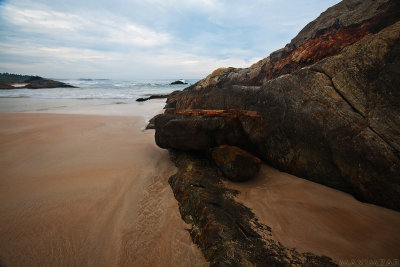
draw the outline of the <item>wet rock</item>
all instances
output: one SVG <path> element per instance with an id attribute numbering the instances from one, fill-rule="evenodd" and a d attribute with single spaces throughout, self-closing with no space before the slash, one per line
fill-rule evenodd
<path id="1" fill-rule="evenodd" d="M 161 99 L 166 98 L 170 95 L 166 94 L 156 94 L 154 95 L 150 95 L 149 97 L 143 98 L 139 98 L 135 100 L 138 102 L 142 102 L 147 101 L 153 99 Z"/>
<path id="2" fill-rule="evenodd" d="M 192 225 L 189 232 L 194 243 L 200 247 L 206 260 L 210 262 L 210 266 L 337 266 L 331 259 L 325 256 L 318 256 L 311 253 L 300 253 L 294 249 L 287 248 L 272 239 L 272 229 L 260 223 L 250 209 L 235 201 L 234 197 L 238 192 L 225 188 L 221 182 L 223 178 L 217 168 L 208 159 L 205 155 L 197 153 L 173 152 L 174 161 L 178 168 L 178 172 L 169 178 L 169 182 L 179 205 L 180 214 L 185 222 Z"/>
<path id="3" fill-rule="evenodd" d="M 261 165 L 261 160 L 244 150 L 234 146 L 222 145 L 218 147 L 213 149 L 211 154 L 213 160 L 218 167 L 222 172 L 227 179 L 238 182 L 250 180 L 252 178 L 259 172 Z"/>

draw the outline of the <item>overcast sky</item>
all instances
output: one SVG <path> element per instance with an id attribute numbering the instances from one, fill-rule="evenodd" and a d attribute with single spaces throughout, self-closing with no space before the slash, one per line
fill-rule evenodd
<path id="1" fill-rule="evenodd" d="M 55 78 L 103 78 L 126 79 L 202 78 L 218 67 L 247 67 L 285 45 L 308 23 L 329 7 L 339 2 L 338 0 L 254 0 L 250 1 L 226 0 L 69 0 L 0 0 L 0 72 L 31 74 Z"/>

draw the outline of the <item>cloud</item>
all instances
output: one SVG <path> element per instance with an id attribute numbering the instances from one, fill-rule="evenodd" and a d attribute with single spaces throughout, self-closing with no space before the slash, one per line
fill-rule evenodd
<path id="1" fill-rule="evenodd" d="M 90 42 L 106 42 L 147 47 L 152 46 L 162 45 L 168 42 L 170 37 L 165 33 L 160 33 L 141 25 L 135 24 L 124 19 L 118 18 L 111 14 L 102 14 L 100 17 L 89 14 L 69 13 L 60 12 L 49 10 L 38 10 L 18 7 L 11 4 L 3 6 L 5 19 L 11 23 L 19 27 L 26 32 L 31 32 L 40 33 L 53 38 L 62 39 L 88 39 L 90 36 Z"/>
<path id="2" fill-rule="evenodd" d="M 340 0 L 320 0 L 256 0 L 252 1 L 222 0 L 149 0 L 145 1 L 133 0 L 73 0 L 65 1 L 43 0 L 8 0 L 0 4 L 0 71 L 5 70 L 12 72 L 28 71 L 39 75 L 64 78 L 84 77 L 119 78 L 129 77 L 144 78 L 167 78 L 171 77 L 200 78 L 219 67 L 247 67 L 290 41 L 301 28 L 329 6 Z"/>
<path id="3" fill-rule="evenodd" d="M 120 56 L 113 56 L 109 53 L 100 52 L 95 50 L 87 49 L 80 49 L 68 47 L 48 47 L 44 46 L 36 45 L 27 46 L 22 43 L 20 44 L 16 43 L 12 44 L 4 43 L 0 43 L 0 51 L 6 51 L 8 55 L 11 55 L 17 57 L 34 57 L 38 60 L 42 60 L 52 59 L 52 61 L 57 60 L 61 60 L 71 62 L 82 62 L 86 61 L 95 62 L 99 60 L 106 61 L 118 60 Z"/>

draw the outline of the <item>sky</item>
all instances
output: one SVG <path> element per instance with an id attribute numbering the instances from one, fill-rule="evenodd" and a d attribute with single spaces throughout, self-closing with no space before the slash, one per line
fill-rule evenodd
<path id="1" fill-rule="evenodd" d="M 0 72 L 37 75 L 49 78 L 101 78 L 137 80 L 142 79 L 197 79 L 205 77 L 215 69 L 221 67 L 247 67 L 287 44 L 305 25 L 313 20 L 329 7 L 339 2 L 338 0 L 254 0 L 250 1 L 238 0 L 70 0 L 0 0 Z"/>

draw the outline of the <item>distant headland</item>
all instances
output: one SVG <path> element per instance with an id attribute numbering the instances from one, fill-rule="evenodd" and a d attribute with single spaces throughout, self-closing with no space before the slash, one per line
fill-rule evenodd
<path id="1" fill-rule="evenodd" d="M 48 79 L 37 76 L 24 75 L 7 73 L 0 73 L 0 89 L 31 89 L 54 88 L 75 88 L 77 87 L 62 82 Z"/>

